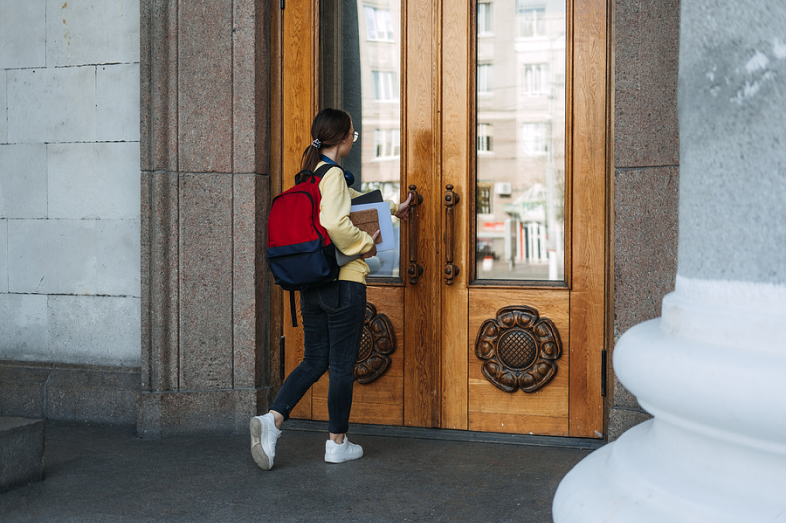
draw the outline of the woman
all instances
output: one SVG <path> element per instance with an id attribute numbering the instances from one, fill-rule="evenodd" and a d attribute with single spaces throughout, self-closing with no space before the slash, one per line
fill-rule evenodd
<path id="1" fill-rule="evenodd" d="M 314 119 L 311 129 L 312 142 L 302 155 L 302 168 L 313 172 L 326 163 L 336 166 L 327 171 L 319 183 L 321 197 L 320 222 L 327 231 L 332 242 L 344 254 L 362 256 L 341 267 L 338 279 L 328 284 L 301 292 L 301 310 L 304 333 L 304 359 L 288 377 L 266 415 L 253 417 L 250 423 L 252 456 L 260 468 L 270 471 L 274 462 L 276 442 L 280 436 L 282 424 L 310 387 L 329 369 L 328 409 L 329 413 L 329 438 L 326 442 L 325 462 L 340 463 L 363 457 L 363 448 L 350 442 L 346 436 L 350 414 L 354 381 L 353 368 L 357 359 L 363 329 L 366 301 L 365 277 L 370 273 L 365 259 L 376 254 L 375 240 L 380 231 L 371 236 L 355 227 L 349 219 L 351 200 L 359 194 L 349 187 L 343 171 L 337 165 L 337 160 L 348 155 L 357 137 L 349 113 L 334 109 L 323 109 Z M 391 213 L 406 220 L 411 197 L 400 205 L 390 202 Z"/>

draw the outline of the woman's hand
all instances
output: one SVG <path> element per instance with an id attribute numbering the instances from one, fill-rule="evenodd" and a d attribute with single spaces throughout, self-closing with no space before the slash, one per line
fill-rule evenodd
<path id="1" fill-rule="evenodd" d="M 408 216 L 409 211 L 409 207 L 412 197 L 412 193 L 409 193 L 406 201 L 400 204 L 396 215 L 398 218 L 406 220 Z"/>
<path id="2" fill-rule="evenodd" d="M 380 234 L 380 230 L 376 231 L 372 237 L 373 244 L 371 250 L 361 255 L 363 259 L 369 258 L 374 256 L 377 254 L 376 245 L 376 241 Z"/>

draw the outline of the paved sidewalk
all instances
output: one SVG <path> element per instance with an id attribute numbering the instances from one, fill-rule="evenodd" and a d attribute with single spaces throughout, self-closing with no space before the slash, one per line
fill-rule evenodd
<path id="1" fill-rule="evenodd" d="M 580 442 L 564 440 L 575 448 L 413 438 L 405 429 L 390 429 L 389 433 L 411 437 L 380 436 L 385 427 L 350 433 L 351 440 L 364 446 L 365 456 L 361 460 L 338 465 L 323 462 L 325 433 L 311 430 L 321 425 L 294 423 L 279 439 L 273 471 L 258 470 L 249 453 L 249 436 L 194 437 L 159 440 L 140 440 L 132 430 L 48 423 L 46 429 L 46 481 L 0 494 L 0 522 L 213 522 L 236 521 L 272 522 L 349 521 L 519 521 L 531 523 L 551 522 L 551 502 L 559 481 L 575 464 L 591 452 Z"/>

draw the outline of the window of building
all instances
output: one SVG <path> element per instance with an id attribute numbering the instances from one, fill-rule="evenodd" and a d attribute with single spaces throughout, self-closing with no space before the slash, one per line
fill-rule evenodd
<path id="1" fill-rule="evenodd" d="M 364 9 L 366 20 L 369 40 L 386 41 L 393 41 L 393 26 L 389 10 L 365 6 Z"/>
<path id="2" fill-rule="evenodd" d="M 545 7 L 536 7 L 532 6 L 531 1 L 523 0 L 517 0 L 516 19 L 516 26 L 517 30 L 516 35 L 519 37 L 527 37 L 544 36 L 546 32 L 545 13 Z"/>
<path id="3" fill-rule="evenodd" d="M 477 93 L 490 94 L 492 91 L 492 64 L 478 64 L 477 69 Z"/>
<path id="4" fill-rule="evenodd" d="M 490 34 L 493 32 L 492 25 L 492 4 L 489 2 L 479 2 L 477 6 L 477 29 L 478 35 Z"/>
<path id="5" fill-rule="evenodd" d="M 478 182 L 476 196 L 476 213 L 488 215 L 492 214 L 492 191 L 493 185 L 490 183 Z"/>
<path id="6" fill-rule="evenodd" d="M 396 159 L 400 157 L 400 129 L 376 129 L 374 132 L 374 155 L 375 159 Z"/>
<path id="7" fill-rule="evenodd" d="M 393 101 L 399 98 L 397 77 L 396 73 L 387 71 L 373 71 L 374 86 L 375 92 L 375 99 L 382 101 Z"/>
<path id="8" fill-rule="evenodd" d="M 491 124 L 485 124 L 481 123 L 477 125 L 477 152 L 492 152 L 492 134 L 493 128 Z"/>
<path id="9" fill-rule="evenodd" d="M 546 131 L 546 125 L 542 123 L 524 123 L 522 126 L 522 138 L 521 142 L 524 156 L 537 156 L 546 154 L 548 150 L 547 146 Z"/>
<path id="10" fill-rule="evenodd" d="M 521 70 L 521 81 L 522 91 L 526 93 L 541 93 L 547 91 L 547 82 L 546 73 L 547 69 L 546 64 L 525 64 Z"/>

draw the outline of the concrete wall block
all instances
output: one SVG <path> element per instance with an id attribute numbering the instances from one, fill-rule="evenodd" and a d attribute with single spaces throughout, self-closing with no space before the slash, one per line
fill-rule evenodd
<path id="1" fill-rule="evenodd" d="M 0 416 L 18 416 L 32 418 L 42 418 L 46 416 L 45 386 L 53 367 L 52 363 L 41 363 L 0 360 L 0 400 Z"/>
<path id="2" fill-rule="evenodd" d="M 24 143 L 96 141 L 96 125 L 95 66 L 82 67 L 15 70 L 7 72 L 8 135 L 7 140 L 11 143 Z"/>
<path id="3" fill-rule="evenodd" d="M 49 145 L 47 150 L 49 207 L 49 217 L 67 219 L 139 219 L 140 209 L 139 144 L 134 142 L 122 143 L 77 143 Z"/>
<path id="4" fill-rule="evenodd" d="M 47 32 L 46 47 L 48 66 L 65 66 L 72 65 L 139 62 L 139 0 L 129 0 L 109 2 L 94 2 L 86 0 L 46 0 L 46 26 Z"/>
<path id="5" fill-rule="evenodd" d="M 0 218 L 47 218 L 47 173 L 46 144 L 17 144 L 15 145 L 0 145 Z"/>
<path id="6" fill-rule="evenodd" d="M 224 434 L 241 434 L 248 431 L 248 420 L 259 412 L 260 396 L 268 396 L 269 389 L 236 389 L 232 390 L 200 391 L 176 393 L 154 393 L 142 392 L 139 397 L 137 412 L 137 435 L 141 438 L 163 438 L 187 435 Z"/>
<path id="7" fill-rule="evenodd" d="M 257 183 L 264 183 L 258 175 L 233 175 L 233 292 L 233 309 L 234 387 L 251 388 L 255 385 L 257 354 L 257 346 L 262 344 L 263 340 L 257 337 L 265 334 L 261 328 L 264 321 L 258 313 L 262 304 L 258 303 L 257 287 L 264 284 L 267 278 L 257 281 L 257 265 L 262 258 L 262 253 L 257 251 L 257 195 Z"/>
<path id="8" fill-rule="evenodd" d="M 3 70 L 0 70 L 0 144 L 7 143 L 7 71 Z"/>
<path id="9" fill-rule="evenodd" d="M 140 140 L 142 144 L 142 168 L 147 171 L 178 171 L 178 80 L 179 76 L 178 49 L 178 3 L 172 1 L 164 3 L 152 0 L 142 0 L 140 75 L 141 121 Z"/>
<path id="10" fill-rule="evenodd" d="M 195 0 L 179 4 L 178 53 L 178 134 L 178 148 L 179 170 L 186 172 L 216 172 L 229 173 L 232 169 L 232 119 L 233 97 L 232 47 L 233 31 L 232 3 L 226 2 L 217 2 L 213 0 Z M 210 45 L 205 45 L 205 41 L 210 41 Z"/>
<path id="11" fill-rule="evenodd" d="M 268 172 L 268 149 L 264 142 L 268 135 L 269 117 L 267 104 L 255 102 L 268 95 L 269 83 L 261 80 L 269 77 L 269 55 L 268 40 L 263 21 L 268 19 L 268 3 L 251 0 L 234 0 L 233 5 L 233 25 L 234 29 L 232 85 L 233 93 L 233 167 L 235 173 Z"/>
<path id="12" fill-rule="evenodd" d="M 8 267 L 7 244 L 8 232 L 6 219 L 0 219 L 0 293 L 8 293 Z"/>
<path id="13" fill-rule="evenodd" d="M 662 298 L 674 289 L 677 265 L 679 186 L 679 167 L 660 167 L 644 169 L 617 170 L 615 174 L 614 264 L 615 326 L 620 334 L 639 323 L 660 316 Z"/>
<path id="14" fill-rule="evenodd" d="M 46 389 L 47 403 L 47 418 L 55 420 L 134 425 L 136 421 L 136 408 L 137 398 L 140 391 L 140 376 L 138 368 L 105 367 L 88 365 L 69 365 L 57 364 L 53 370 Z"/>
<path id="15" fill-rule="evenodd" d="M 95 296 L 49 296 L 48 319 L 51 361 L 93 365 L 113 365 L 127 367 L 140 366 L 140 298 Z"/>
<path id="16" fill-rule="evenodd" d="M 49 342 L 49 334 L 47 310 L 47 296 L 11 294 L 0 294 L 0 351 L 0 359 L 36 361 L 46 360 Z M 22 413 L 17 415 L 26 415 Z"/>
<path id="17" fill-rule="evenodd" d="M 632 427 L 652 418 L 652 416 L 644 411 L 640 410 L 614 407 L 611 411 L 609 418 L 608 434 L 607 434 L 609 442 L 615 441 L 625 432 Z"/>
<path id="18" fill-rule="evenodd" d="M 96 284 L 97 294 L 126 296 L 140 298 L 140 225 L 138 220 L 101 220 L 96 223 Z"/>
<path id="19" fill-rule="evenodd" d="M 44 479 L 44 419 L 27 419 L 15 417 L 1 417 L 0 422 L 0 493 L 36 482 Z"/>
<path id="20" fill-rule="evenodd" d="M 180 176 L 180 259 L 179 274 L 180 290 L 179 317 L 180 339 L 180 388 L 191 390 L 220 389 L 232 388 L 233 367 L 232 362 L 233 339 L 232 292 L 232 267 L 233 263 L 232 240 L 232 175 L 199 175 L 185 174 Z"/>
<path id="21" fill-rule="evenodd" d="M 42 67 L 46 66 L 46 17 L 46 0 L 0 0 L 0 56 L 0 69 L 15 68 Z"/>
<path id="22" fill-rule="evenodd" d="M 8 220 L 8 286 L 10 292 L 41 294 L 101 294 L 140 297 L 139 251 L 139 220 L 116 221 L 80 220 Z"/>
<path id="23" fill-rule="evenodd" d="M 177 390 L 179 385 L 179 322 L 181 301 L 180 296 L 179 269 L 180 252 L 179 248 L 180 228 L 179 208 L 180 204 L 179 175 L 172 173 L 145 173 L 145 177 L 149 176 L 149 199 L 145 199 L 144 219 L 149 225 L 144 235 L 149 241 L 150 258 L 144 262 L 148 269 L 143 275 L 143 283 L 149 291 L 143 305 L 146 332 L 151 336 L 145 340 L 142 350 L 147 350 L 143 356 L 142 374 L 145 386 L 157 391 Z"/>
<path id="24" fill-rule="evenodd" d="M 677 110 L 677 83 L 679 50 L 680 0 L 615 0 L 615 167 L 634 167 L 668 165 L 679 164 L 679 130 Z"/>
<path id="25" fill-rule="evenodd" d="M 9 292 L 40 294 L 96 294 L 96 255 L 95 220 L 10 220 L 8 228 Z"/>
<path id="26" fill-rule="evenodd" d="M 138 62 L 133 64 L 105 65 L 96 68 L 96 96 L 97 106 L 96 131 L 97 141 L 140 141 L 140 71 Z"/>

